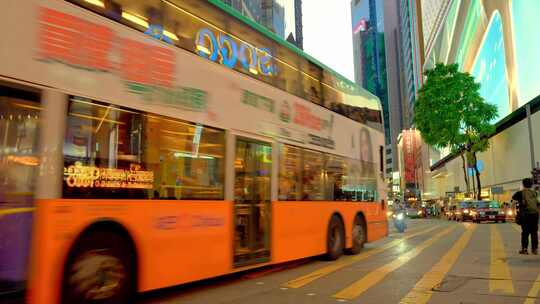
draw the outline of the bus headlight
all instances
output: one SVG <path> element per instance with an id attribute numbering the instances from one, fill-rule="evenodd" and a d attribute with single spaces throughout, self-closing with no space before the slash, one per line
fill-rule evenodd
<path id="1" fill-rule="evenodd" d="M 387 214 L 388 217 L 392 216 L 393 212 L 392 211 L 388 211 Z"/>
<path id="2" fill-rule="evenodd" d="M 513 211 L 511 210 L 510 209 L 507 213 L 507 215 L 512 216 L 513 215 Z"/>
<path id="3" fill-rule="evenodd" d="M 469 212 L 468 208 L 467 210 L 466 208 L 463 212 L 466 214 L 470 213 Z"/>

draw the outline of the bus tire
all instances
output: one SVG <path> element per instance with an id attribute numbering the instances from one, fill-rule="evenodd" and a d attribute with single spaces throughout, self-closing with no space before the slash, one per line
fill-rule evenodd
<path id="1" fill-rule="evenodd" d="M 328 226 L 327 237 L 327 247 L 326 260 L 335 260 L 339 258 L 343 253 L 345 245 L 345 240 L 344 229 L 343 224 L 341 219 L 338 215 L 334 214 L 331 218 Z"/>
<path id="2" fill-rule="evenodd" d="M 362 214 L 358 214 L 354 220 L 352 231 L 352 247 L 346 250 L 346 254 L 357 254 L 361 252 L 367 239 L 367 232 L 365 220 Z"/>
<path id="3" fill-rule="evenodd" d="M 82 236 L 76 243 L 68 257 L 64 270 L 61 299 L 61 304 L 76 303 L 115 304 L 133 303 L 137 288 L 137 278 L 135 249 L 126 237 L 111 231 L 97 230 Z"/>

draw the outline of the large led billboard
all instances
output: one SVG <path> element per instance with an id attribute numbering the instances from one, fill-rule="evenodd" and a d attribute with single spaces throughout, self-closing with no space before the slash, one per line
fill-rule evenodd
<path id="1" fill-rule="evenodd" d="M 462 71 L 470 72 L 481 85 L 481 95 L 488 102 L 496 105 L 499 111 L 499 116 L 494 122 L 499 121 L 540 94 L 540 39 L 535 36 L 540 30 L 540 1 L 520 0 L 496 1 L 466 0 L 452 0 L 446 11 L 444 20 L 439 28 L 437 37 L 432 47 L 426 50 L 426 62 L 425 69 L 432 68 L 437 62 L 450 63 L 458 63 Z"/>

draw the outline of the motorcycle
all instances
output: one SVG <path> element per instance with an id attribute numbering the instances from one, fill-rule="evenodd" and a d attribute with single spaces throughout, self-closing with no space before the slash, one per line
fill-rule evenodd
<path id="1" fill-rule="evenodd" d="M 402 211 L 398 212 L 397 212 L 392 215 L 393 219 L 393 222 L 394 226 L 398 232 L 402 233 L 406 230 L 405 213 Z"/>

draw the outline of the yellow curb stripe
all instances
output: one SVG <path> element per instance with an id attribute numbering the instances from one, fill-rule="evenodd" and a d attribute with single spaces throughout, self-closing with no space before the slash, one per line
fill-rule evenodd
<path id="1" fill-rule="evenodd" d="M 24 208 L 16 208 L 4 209 L 0 209 L 0 216 L 8 215 L 13 214 L 29 212 L 35 211 L 33 210 L 36 208 L 32 207 L 28 207 Z"/>
<path id="2" fill-rule="evenodd" d="M 491 225 L 491 251 L 490 274 L 489 289 L 490 293 L 495 293 L 495 292 L 507 294 L 514 294 L 514 288 L 509 267 L 506 261 L 506 254 L 503 241 L 498 231 L 497 225 Z"/>
<path id="3" fill-rule="evenodd" d="M 420 254 L 424 250 L 435 243 L 438 240 L 452 231 L 459 226 L 455 225 L 440 232 L 431 238 L 425 241 L 410 251 L 402 255 L 392 262 L 385 265 L 369 273 L 361 279 L 355 282 L 346 288 L 333 295 L 334 298 L 349 300 L 356 298 L 369 289 L 384 279 L 389 274 L 402 266 Z"/>
<path id="4" fill-rule="evenodd" d="M 282 284 L 283 287 L 292 288 L 300 288 L 318 279 L 336 271 L 350 265 L 396 246 L 408 239 L 428 233 L 438 228 L 439 227 L 435 226 L 409 235 L 406 235 L 400 239 L 392 241 L 382 246 L 362 253 L 355 256 L 348 257 L 344 257 L 328 266 L 323 267 L 312 272 Z"/>
<path id="5" fill-rule="evenodd" d="M 540 290 L 540 273 L 539 275 L 528 293 L 527 297 L 528 297 L 524 302 L 524 304 L 534 304 Z"/>
<path id="6" fill-rule="evenodd" d="M 413 288 L 400 302 L 400 304 L 421 304 L 428 303 L 433 293 L 432 289 L 440 283 L 455 263 L 469 242 L 477 225 L 468 225 L 466 230 L 445 256 L 420 279 Z"/>

